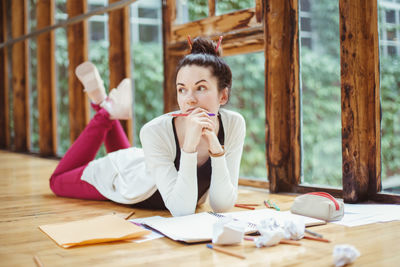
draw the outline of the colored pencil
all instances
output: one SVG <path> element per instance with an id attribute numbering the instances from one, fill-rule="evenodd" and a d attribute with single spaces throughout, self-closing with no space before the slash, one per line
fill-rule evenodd
<path id="1" fill-rule="evenodd" d="M 209 248 L 219 252 L 224 253 L 228 255 L 229 255 L 240 258 L 241 259 L 245 259 L 245 256 L 229 251 L 219 247 L 214 246 L 211 244 L 209 244 L 205 245 Z"/>
<path id="2" fill-rule="evenodd" d="M 268 199 L 268 203 L 272 206 L 278 211 L 280 211 L 280 208 L 275 204 L 276 203 L 271 200 L 270 203 Z"/>
<path id="3" fill-rule="evenodd" d="M 280 244 L 285 244 L 290 245 L 301 246 L 302 244 L 300 242 L 292 240 L 282 239 L 280 242 Z"/>
<path id="4" fill-rule="evenodd" d="M 268 208 L 272 208 L 265 199 L 264 201 L 264 205 Z"/>
<path id="5" fill-rule="evenodd" d="M 245 205 L 235 204 L 235 207 L 243 208 L 253 210 L 256 208 L 248 206 Z"/>
<path id="6" fill-rule="evenodd" d="M 244 240 L 250 241 L 254 241 L 255 238 L 251 236 L 244 236 Z"/>
<path id="7" fill-rule="evenodd" d="M 331 242 L 330 240 L 322 238 L 309 236 L 305 236 L 302 238 L 316 241 L 324 242 L 328 242 L 327 243 Z"/>
<path id="8" fill-rule="evenodd" d="M 323 238 L 323 235 L 320 234 L 307 229 L 305 229 L 305 232 L 314 236 L 321 238 Z"/>
<path id="9" fill-rule="evenodd" d="M 125 217 L 125 220 L 128 220 L 131 216 L 135 214 L 135 211 L 133 211 Z"/>
<path id="10" fill-rule="evenodd" d="M 39 267 L 42 267 L 43 265 L 38 257 L 39 256 L 34 255 L 33 259 L 34 259 L 35 264 Z"/>
<path id="11" fill-rule="evenodd" d="M 180 117 L 187 116 L 190 114 L 180 113 L 172 113 L 174 114 L 169 114 L 174 117 Z M 206 113 L 210 116 L 215 116 L 215 114 L 213 113 Z"/>
<path id="12" fill-rule="evenodd" d="M 235 205 L 239 205 L 250 206 L 259 206 L 259 204 L 248 204 L 242 203 L 238 203 Z"/>

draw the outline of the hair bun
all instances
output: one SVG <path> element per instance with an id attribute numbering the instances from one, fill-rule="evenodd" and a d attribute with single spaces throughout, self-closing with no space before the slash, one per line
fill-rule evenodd
<path id="1" fill-rule="evenodd" d="M 213 41 L 212 40 L 199 37 L 196 37 L 193 41 L 192 45 L 191 54 L 208 54 L 216 56 L 221 56 L 221 47 L 216 51 L 217 44 Z"/>

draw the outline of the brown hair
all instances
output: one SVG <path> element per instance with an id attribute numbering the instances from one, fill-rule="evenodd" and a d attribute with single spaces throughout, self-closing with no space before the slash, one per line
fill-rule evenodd
<path id="1" fill-rule="evenodd" d="M 222 50 L 221 46 L 216 49 L 217 45 L 214 41 L 202 37 L 198 37 L 193 40 L 191 48 L 191 53 L 187 55 L 182 59 L 180 61 L 177 66 L 176 75 L 182 67 L 187 66 L 194 65 L 203 67 L 207 67 L 211 69 L 211 74 L 217 78 L 218 84 L 218 91 L 221 92 L 224 88 L 228 88 L 228 97 L 230 94 L 232 82 L 232 74 L 230 68 L 226 62 L 221 58 Z"/>

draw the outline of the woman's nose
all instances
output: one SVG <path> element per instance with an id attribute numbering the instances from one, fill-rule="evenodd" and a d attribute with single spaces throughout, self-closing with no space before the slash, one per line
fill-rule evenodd
<path id="1" fill-rule="evenodd" d="M 186 100 L 188 104 L 192 104 L 197 102 L 197 100 L 193 93 L 188 93 L 187 98 Z"/>

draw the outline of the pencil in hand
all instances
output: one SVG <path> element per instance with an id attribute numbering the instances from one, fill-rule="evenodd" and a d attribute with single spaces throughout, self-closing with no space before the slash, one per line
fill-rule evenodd
<path id="1" fill-rule="evenodd" d="M 245 256 L 235 253 L 219 247 L 214 246 L 211 244 L 209 244 L 205 245 L 209 248 L 219 252 L 224 253 L 228 255 L 229 255 L 240 258 L 241 259 L 245 259 Z"/>

